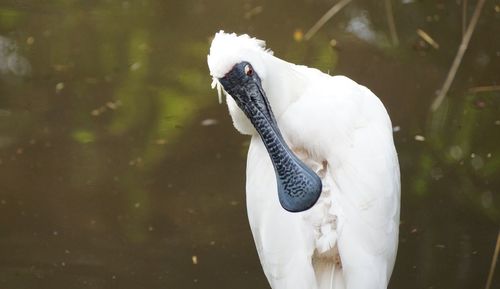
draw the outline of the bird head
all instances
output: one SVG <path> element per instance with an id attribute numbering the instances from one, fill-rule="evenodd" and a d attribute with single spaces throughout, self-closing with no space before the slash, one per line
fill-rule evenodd
<path id="1" fill-rule="evenodd" d="M 242 35 L 230 34 L 219 31 L 215 36 L 211 43 L 210 53 L 207 57 L 210 73 L 213 78 L 212 87 L 218 89 L 220 103 L 222 92 L 231 97 L 226 97 L 226 102 L 235 127 L 240 133 L 252 135 L 257 133 L 241 107 L 243 103 L 250 104 L 249 99 L 244 96 L 256 95 L 249 90 L 255 90 L 258 86 L 262 91 L 262 82 L 266 77 L 266 71 L 265 58 L 272 55 L 272 51 L 265 49 L 265 42 L 251 37 L 247 35 Z M 247 90 L 245 94 L 241 93 L 241 89 Z"/>
<path id="2" fill-rule="evenodd" d="M 207 59 L 208 64 L 213 80 L 212 86 L 219 89 L 219 98 L 222 90 L 231 97 L 226 98 L 231 116 L 235 127 L 244 134 L 259 134 L 269 154 L 275 170 L 277 182 L 279 202 L 286 210 L 294 212 L 304 211 L 313 206 L 319 197 L 322 187 L 321 181 L 317 175 L 293 154 L 283 138 L 272 110 L 270 102 L 263 87 L 263 82 L 268 76 L 268 61 L 272 61 L 272 52 L 266 49 L 263 41 L 245 35 L 227 34 L 222 31 L 215 35 Z M 279 103 L 279 99 L 274 99 L 275 103 Z"/>

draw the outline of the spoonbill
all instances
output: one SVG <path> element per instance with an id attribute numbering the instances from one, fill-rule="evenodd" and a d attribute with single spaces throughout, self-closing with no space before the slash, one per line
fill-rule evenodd
<path id="1" fill-rule="evenodd" d="M 316 69 L 290 63 L 273 56 L 273 52 L 265 48 L 265 42 L 246 35 L 227 34 L 220 30 L 213 39 L 207 59 L 210 73 L 213 78 L 212 88 L 218 88 L 219 101 L 223 90 L 234 126 L 240 133 L 252 136 L 247 159 L 246 182 L 246 198 L 248 218 L 262 267 L 270 284 L 273 289 L 386 289 L 394 266 L 398 242 L 400 203 L 400 175 L 397 154 L 394 146 L 391 121 L 381 101 L 367 88 L 344 76 L 331 76 Z"/>

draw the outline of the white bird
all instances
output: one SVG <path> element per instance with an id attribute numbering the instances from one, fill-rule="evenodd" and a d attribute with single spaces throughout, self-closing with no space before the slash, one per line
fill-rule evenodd
<path id="1" fill-rule="evenodd" d="M 218 88 L 220 98 L 222 88 L 226 95 L 226 101 L 235 127 L 239 132 L 252 136 L 248 153 L 246 179 L 246 197 L 248 217 L 261 264 L 272 289 L 386 289 L 394 266 L 398 242 L 400 203 L 400 176 L 397 155 L 393 141 L 391 120 L 381 101 L 367 88 L 344 76 L 330 76 L 315 69 L 293 64 L 275 57 L 271 51 L 265 49 L 265 42 L 245 35 L 228 34 L 220 31 L 213 39 L 207 61 L 213 81 L 212 88 Z"/>

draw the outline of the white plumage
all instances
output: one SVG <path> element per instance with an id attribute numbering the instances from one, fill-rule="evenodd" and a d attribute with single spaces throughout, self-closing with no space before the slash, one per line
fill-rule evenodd
<path id="1" fill-rule="evenodd" d="M 245 35 L 227 34 L 221 31 L 214 37 L 208 58 L 210 71 L 216 85 L 220 86 L 218 79 L 222 77 L 236 64 L 242 61 L 249 61 L 259 76 L 280 130 L 287 144 L 298 157 L 321 178 L 323 189 L 318 202 L 309 210 L 294 214 L 283 209 L 278 201 L 275 172 L 263 142 L 246 116 L 231 97 L 226 98 L 234 126 L 242 133 L 252 135 L 247 159 L 246 190 L 248 217 L 261 263 L 272 289 L 386 289 L 390 278 L 397 252 L 400 202 L 400 180 L 398 160 L 393 142 L 391 121 L 382 103 L 370 90 L 343 76 L 331 76 L 314 69 L 286 62 L 274 56 L 264 48 L 264 42 Z"/>

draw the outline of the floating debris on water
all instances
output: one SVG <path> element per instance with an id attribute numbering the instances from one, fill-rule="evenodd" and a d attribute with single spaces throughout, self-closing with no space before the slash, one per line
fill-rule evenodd
<path id="1" fill-rule="evenodd" d="M 499 91 L 500 89 L 500 85 L 493 85 L 489 86 L 481 86 L 473 87 L 468 90 L 469 92 L 474 93 L 488 92 Z M 497 56 L 500 56 L 498 54 L 497 52 Z"/>
<path id="2" fill-rule="evenodd" d="M 192 259 L 192 261 L 193 265 L 197 265 L 198 263 L 198 257 L 195 255 L 193 255 L 191 259 Z"/>
<path id="3" fill-rule="evenodd" d="M 140 67 L 141 69 L 141 64 L 140 62 L 136 62 L 134 63 L 130 66 L 130 70 L 133 71 L 135 71 L 139 69 Z"/>
<path id="4" fill-rule="evenodd" d="M 118 109 L 116 108 L 122 103 L 116 102 L 117 103 L 113 102 L 107 102 L 106 104 L 106 108 L 107 107 L 112 110 Z"/>
<path id="5" fill-rule="evenodd" d="M 415 135 L 414 139 L 417 141 L 423 142 L 424 140 L 425 142 L 425 137 L 421 135 Z"/>
<path id="6" fill-rule="evenodd" d="M 293 34 L 293 39 L 297 42 L 301 42 L 303 40 L 304 36 L 302 29 L 296 29 Z"/>
<path id="7" fill-rule="evenodd" d="M 35 41 L 35 38 L 33 36 L 29 36 L 26 41 L 27 44 L 29 45 L 33 45 Z"/>
<path id="8" fill-rule="evenodd" d="M 215 125 L 219 122 L 215 119 L 207 118 L 209 119 L 206 119 L 202 121 L 201 120 L 201 125 L 204 126 L 210 126 Z"/>
<path id="9" fill-rule="evenodd" d="M 164 139 L 157 139 L 156 141 L 155 139 L 155 144 L 160 145 L 164 145 L 168 142 Z"/>
<path id="10" fill-rule="evenodd" d="M 394 126 L 393 128 L 393 132 L 399 132 L 401 130 L 400 126 Z"/>
<path id="11" fill-rule="evenodd" d="M 94 116 L 98 116 L 102 114 L 108 110 L 115 110 L 119 108 L 122 104 L 121 100 L 117 100 L 115 101 L 109 101 L 105 104 L 91 111 L 91 115 Z"/>
<path id="12" fill-rule="evenodd" d="M 431 36 L 421 29 L 417 29 L 417 33 L 421 38 L 435 49 L 439 49 L 439 45 Z"/>
<path id="13" fill-rule="evenodd" d="M 460 160 L 463 156 L 463 151 L 460 146 L 456 145 L 450 147 L 449 152 L 451 157 L 456 160 Z"/>
<path id="14" fill-rule="evenodd" d="M 101 108 L 97 109 L 95 109 L 91 111 L 91 115 L 96 116 L 97 116 L 104 112 L 104 111 L 106 111 Z"/>
<path id="15" fill-rule="evenodd" d="M 142 158 L 140 157 L 136 157 L 138 158 L 129 161 L 129 165 L 131 166 L 140 165 L 142 164 Z"/>
<path id="16" fill-rule="evenodd" d="M 333 48 L 338 48 L 338 41 L 335 39 L 331 39 L 329 42 L 330 46 Z"/>
<path id="17" fill-rule="evenodd" d="M 60 83 L 57 83 L 55 87 L 56 93 L 59 93 L 63 90 L 65 86 L 63 82 L 58 82 Z"/>

